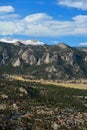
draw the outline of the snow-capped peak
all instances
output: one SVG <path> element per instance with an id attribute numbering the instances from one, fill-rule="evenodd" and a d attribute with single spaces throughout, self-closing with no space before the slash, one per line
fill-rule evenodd
<path id="1" fill-rule="evenodd" d="M 4 38 L 1 38 L 0 40 L 1 42 L 10 43 L 14 43 L 18 41 L 17 39 Z"/>
<path id="2" fill-rule="evenodd" d="M 44 43 L 40 41 L 34 40 L 26 40 L 21 42 L 24 44 L 27 45 L 44 45 Z"/>
<path id="3" fill-rule="evenodd" d="M 15 39 L 5 38 L 1 38 L 0 41 L 2 42 L 9 43 L 13 43 L 14 45 L 18 45 L 15 43 L 19 43 L 19 42 L 26 45 L 44 45 L 46 43 L 36 40 L 21 40 Z"/>

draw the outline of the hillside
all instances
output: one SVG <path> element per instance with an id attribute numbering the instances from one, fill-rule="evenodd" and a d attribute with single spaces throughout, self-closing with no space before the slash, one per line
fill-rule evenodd
<path id="1" fill-rule="evenodd" d="M 27 76 L 27 78 L 31 77 L 34 79 L 42 79 L 55 80 L 59 80 L 80 79 L 86 79 L 87 77 L 87 52 L 82 49 L 80 49 L 72 47 L 69 46 L 64 43 L 59 44 L 55 45 L 45 45 L 47 44 L 41 45 L 37 45 L 31 46 L 33 45 L 27 45 L 23 44 L 19 41 L 15 43 L 12 43 L 14 44 L 8 43 L 0 42 L 0 74 L 6 73 L 9 74 L 19 74 Z"/>
<path id="2" fill-rule="evenodd" d="M 19 41 L 13 44 L 9 43 L 0 42 L 0 130 L 38 130 L 82 130 L 82 129 L 86 130 L 87 126 L 87 79 L 86 81 L 87 75 L 87 52 L 83 51 L 82 49 L 71 47 L 63 43 L 56 45 L 33 45 L 35 46 L 29 45 L 25 45 Z M 82 80 L 80 83 L 80 79 L 84 79 L 82 85 Z M 60 80 L 63 83 L 59 83 Z M 73 82 L 73 84 L 69 83 Z"/>
<path id="3" fill-rule="evenodd" d="M 87 90 L 82 90 L 70 88 L 66 88 L 61 86 L 49 85 L 39 83 L 18 81 L 0 80 L 0 130 L 26 130 L 86 130 L 87 126 Z"/>

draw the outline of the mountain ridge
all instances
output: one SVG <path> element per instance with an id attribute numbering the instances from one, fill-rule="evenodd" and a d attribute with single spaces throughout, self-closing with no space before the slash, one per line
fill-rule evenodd
<path id="1" fill-rule="evenodd" d="M 1 42 L 0 43 L 0 72 L 1 74 L 6 73 L 11 73 L 25 75 L 30 75 L 34 77 L 36 79 L 41 79 L 56 80 L 60 80 L 58 79 L 65 80 L 72 79 L 87 78 L 87 52 L 82 49 L 74 48 L 76 47 L 71 47 L 68 45 L 64 43 L 62 43 L 54 45 L 48 45 L 44 44 L 43 46 L 41 45 L 39 45 L 35 46 L 22 44 L 21 42 L 16 42 L 16 44 L 12 44 Z"/>

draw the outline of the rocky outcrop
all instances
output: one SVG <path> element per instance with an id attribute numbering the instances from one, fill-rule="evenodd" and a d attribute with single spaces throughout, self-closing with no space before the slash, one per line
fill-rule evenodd
<path id="1" fill-rule="evenodd" d="M 47 72 L 52 73 L 53 72 L 57 72 L 57 70 L 54 66 L 50 66 L 45 69 L 46 71 Z"/>
<path id="2" fill-rule="evenodd" d="M 30 55 L 29 61 L 30 59 L 30 65 L 35 65 L 37 61 L 34 55 Z"/>
<path id="3" fill-rule="evenodd" d="M 0 57 L 1 57 L 1 64 L 5 64 L 9 62 L 8 61 L 10 57 L 9 52 L 8 50 L 4 49 Z"/>
<path id="4" fill-rule="evenodd" d="M 42 59 L 42 61 L 46 64 L 50 63 L 50 60 L 49 53 L 46 54 L 45 53 Z"/>
<path id="5" fill-rule="evenodd" d="M 15 59 L 17 60 L 13 63 L 11 64 L 15 67 L 19 67 L 21 64 L 20 58 L 17 58 L 19 59 Z"/>
<path id="6" fill-rule="evenodd" d="M 17 68 L 18 73 L 22 73 L 23 75 L 25 73 L 33 76 L 37 78 L 46 78 L 50 77 L 50 79 L 59 79 L 79 78 L 83 78 L 83 77 L 87 78 L 87 52 L 84 51 L 80 49 L 71 47 L 63 43 L 55 45 L 41 45 L 36 46 L 28 45 L 23 45 L 22 43 L 18 42 L 14 43 L 16 44 L 2 43 L 0 43 L 0 65 L 2 66 L 3 65 L 7 67 L 6 70 L 7 72 L 7 68 L 10 68 L 11 66 L 14 67 L 14 70 Z M 12 70 L 11 72 L 13 73 L 15 71 Z M 0 68 L 2 71 L 2 67 L 1 67 Z M 4 69 L 3 72 L 5 71 Z M 10 67 L 9 66 L 10 64 Z M 15 72 L 16 74 L 16 71 Z"/>
<path id="7" fill-rule="evenodd" d="M 61 58 L 64 62 L 73 66 L 74 63 L 76 59 L 75 58 L 75 54 L 72 52 L 68 53 L 66 55 L 62 55 Z"/>
<path id="8" fill-rule="evenodd" d="M 41 65 L 41 59 L 38 59 L 37 64 L 37 65 Z"/>
<path id="9" fill-rule="evenodd" d="M 58 47 L 60 47 L 60 49 L 67 49 L 69 46 L 64 43 L 60 43 L 59 45 L 58 43 Z"/>
<path id="10" fill-rule="evenodd" d="M 21 93 L 28 94 L 27 90 L 25 88 L 21 87 L 20 86 L 19 90 Z"/>

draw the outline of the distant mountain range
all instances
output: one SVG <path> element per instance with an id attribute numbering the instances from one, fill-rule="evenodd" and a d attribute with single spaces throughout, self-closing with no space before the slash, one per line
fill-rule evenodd
<path id="1" fill-rule="evenodd" d="M 87 78 L 87 48 L 81 48 L 71 47 L 64 43 L 62 43 L 54 45 L 47 45 L 44 43 L 39 41 L 33 40 L 20 41 L 16 40 L 6 39 L 0 39 L 0 75 L 5 74 L 16 74 L 25 75 L 29 77 L 33 77 L 35 79 L 40 79 L 55 80 L 59 80 L 59 79 L 63 80 L 76 79 L 80 79 Z M 35 46 L 32 46 L 33 45 Z"/>

